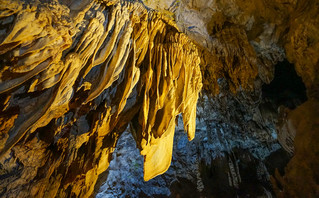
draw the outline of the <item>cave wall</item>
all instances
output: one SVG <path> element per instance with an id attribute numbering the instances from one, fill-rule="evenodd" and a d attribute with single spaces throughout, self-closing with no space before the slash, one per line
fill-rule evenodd
<path id="1" fill-rule="evenodd" d="M 309 99 L 309 100 L 295 109 L 295 110 L 286 112 L 284 121 L 279 124 L 279 131 L 287 136 L 287 134 L 293 134 L 294 146 L 294 155 L 285 168 L 284 176 L 277 170 L 275 174 L 272 178 L 272 182 L 275 190 L 278 197 L 317 197 L 319 194 L 318 181 L 318 170 L 317 168 L 319 164 L 318 158 L 319 150 L 318 145 L 319 117 L 319 109 L 318 111 L 319 104 L 317 99 Z"/>
<path id="2" fill-rule="evenodd" d="M 268 98 L 273 107 L 267 106 L 264 110 L 270 112 L 274 110 L 276 115 L 272 120 L 276 122 L 279 141 L 286 150 L 294 155 L 283 174 L 277 173 L 273 183 L 278 197 L 319 197 L 318 191 L 317 168 L 318 150 L 316 140 L 317 126 L 319 110 L 315 107 L 318 100 L 318 67 L 319 33 L 318 35 L 319 22 L 318 1 L 300 1 L 296 0 L 288 1 L 275 0 L 263 1 L 244 1 L 240 0 L 230 1 L 223 0 L 217 1 L 185 0 L 177 1 L 170 0 L 166 1 L 145 1 L 146 5 L 159 10 L 164 9 L 174 13 L 178 27 L 195 42 L 202 50 L 202 60 L 201 65 L 204 89 L 211 93 L 220 93 L 219 79 L 226 79 L 229 85 L 229 89 L 237 93 L 244 89 L 260 90 L 260 84 L 270 84 L 274 77 L 276 64 L 285 60 L 292 64 L 297 73 L 301 77 L 306 89 L 308 101 L 295 109 L 291 109 L 305 101 L 305 97 L 293 101 L 285 96 L 290 91 L 286 88 L 290 86 L 298 86 L 299 78 L 292 82 L 283 82 L 288 83 L 277 96 L 282 97 L 282 104 L 292 103 L 290 107 L 272 104 L 279 102 Z M 288 70 L 283 76 L 294 75 Z M 285 86 L 283 83 L 278 86 Z M 277 86 L 270 89 L 277 89 Z M 311 153 L 309 157 L 307 153 Z"/>
<path id="3" fill-rule="evenodd" d="M 166 171 L 171 161 L 175 124 L 178 115 L 182 114 L 185 130 L 190 141 L 195 135 L 196 105 L 202 85 L 209 97 L 221 92 L 220 82 L 225 81 L 229 90 L 247 99 L 247 108 L 251 108 L 253 93 L 260 93 L 263 83 L 270 83 L 274 76 L 274 65 L 285 58 L 292 63 L 305 84 L 309 101 L 295 110 L 280 114 L 283 124 L 277 133 L 296 136 L 295 143 L 294 157 L 288 165 L 284 176 L 277 175 L 273 183 L 278 185 L 278 196 L 298 196 L 305 190 L 312 189 L 309 195 L 318 195 L 316 173 L 317 153 L 316 147 L 311 147 L 316 136 L 318 111 L 315 107 L 319 96 L 318 64 L 319 36 L 318 2 L 314 1 L 283 0 L 255 1 L 203 1 L 199 0 L 135 1 L 102 0 L 94 1 L 52 1 L 38 0 L 34 1 L 0 0 L 0 180 L 0 195 L 10 197 L 46 196 L 53 197 L 86 197 L 92 194 L 99 176 L 107 169 L 111 154 L 120 135 L 128 126 L 144 158 L 144 179 L 148 180 Z M 309 116 L 302 116 L 298 121 L 289 121 L 289 117 L 304 112 L 309 112 Z M 294 181 L 312 181 L 302 183 L 299 188 L 294 188 Z M 299 170 L 303 160 L 298 158 L 306 158 L 310 161 Z M 313 152 L 314 156 L 301 157 L 307 152 Z M 296 170 L 309 171 L 309 176 L 303 178 L 304 172 Z M 309 125 L 297 123 L 309 120 Z M 310 145 L 300 149 L 302 144 Z"/>

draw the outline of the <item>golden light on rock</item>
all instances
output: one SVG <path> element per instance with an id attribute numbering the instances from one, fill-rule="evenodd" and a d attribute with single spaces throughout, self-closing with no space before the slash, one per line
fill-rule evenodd
<path id="1" fill-rule="evenodd" d="M 310 108 L 318 106 L 319 67 L 319 4 L 315 1 L 256 1 L 228 0 L 214 1 L 154 1 L 92 0 L 42 1 L 0 0 L 0 177 L 0 192 L 12 197 L 90 197 L 99 184 L 98 179 L 106 171 L 119 136 L 129 127 L 144 160 L 144 180 L 149 180 L 167 171 L 171 164 L 175 126 L 179 115 L 183 118 L 184 130 L 190 140 L 194 139 L 196 128 L 196 105 L 202 88 L 210 95 L 219 93 L 219 79 L 224 79 L 233 94 L 240 90 L 254 90 L 258 83 L 270 83 L 274 74 L 274 65 L 285 58 L 293 64 L 306 86 L 309 101 L 289 115 L 296 130 L 296 148 L 300 149 L 289 165 L 285 176 L 275 176 L 285 188 L 278 195 L 300 195 L 301 188 L 291 189 L 295 181 L 302 173 L 297 171 L 302 153 L 317 148 L 303 147 L 300 141 L 309 142 L 319 136 L 314 133 L 317 121 L 309 121 L 310 129 L 307 124 L 297 122 L 312 117 L 317 120 L 318 112 Z M 307 112 L 305 118 L 298 118 L 297 113 Z M 315 179 L 311 178 L 311 187 L 316 189 Z M 314 161 L 310 166 L 311 172 L 318 163 Z M 304 127 L 307 135 L 300 134 Z"/>

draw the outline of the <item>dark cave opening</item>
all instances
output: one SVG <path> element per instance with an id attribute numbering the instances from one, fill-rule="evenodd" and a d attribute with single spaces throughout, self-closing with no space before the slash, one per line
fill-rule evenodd
<path id="1" fill-rule="evenodd" d="M 294 109 L 298 106 L 303 103 L 307 100 L 306 88 L 303 82 L 301 77 L 297 75 L 293 64 L 289 63 L 286 59 L 283 61 L 278 63 L 275 67 L 275 71 L 274 78 L 270 84 L 264 84 L 262 88 L 263 96 L 264 98 L 268 99 L 274 103 L 278 107 L 282 105 L 290 109 Z"/>

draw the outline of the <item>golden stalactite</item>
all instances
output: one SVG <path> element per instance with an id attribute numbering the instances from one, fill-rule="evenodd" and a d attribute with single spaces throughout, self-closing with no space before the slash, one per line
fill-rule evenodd
<path id="1" fill-rule="evenodd" d="M 148 180 L 166 171 L 170 165 L 175 127 L 175 122 L 176 118 L 179 114 L 183 114 L 184 126 L 190 141 L 194 138 L 195 132 L 196 110 L 196 102 L 202 86 L 200 70 L 199 66 L 200 60 L 196 46 L 184 35 L 178 32 L 172 27 L 168 25 L 160 18 L 154 18 L 150 24 L 149 43 L 149 50 L 145 58 L 140 67 L 146 71 L 141 77 L 141 88 L 144 100 L 138 118 L 138 124 L 135 124 L 137 141 L 141 149 L 141 154 L 144 155 L 144 179 Z"/>

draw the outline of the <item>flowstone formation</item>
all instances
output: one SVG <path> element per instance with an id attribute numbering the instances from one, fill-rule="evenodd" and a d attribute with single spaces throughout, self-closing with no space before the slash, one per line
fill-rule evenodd
<path id="1" fill-rule="evenodd" d="M 294 155 L 283 174 L 278 172 L 271 179 L 275 193 L 280 197 L 319 196 L 318 185 L 318 135 L 319 61 L 319 6 L 317 1 L 281 0 L 218 1 L 190 0 L 137 1 L 129 0 L 55 0 L 51 1 L 41 0 L 28 1 L 16 0 L 0 0 L 0 197 L 89 197 L 98 188 L 111 159 L 111 155 L 121 134 L 128 128 L 144 158 L 144 180 L 149 180 L 166 171 L 171 163 L 175 126 L 181 114 L 185 132 L 189 140 L 194 139 L 196 128 L 196 104 L 203 86 L 205 97 L 214 98 L 214 94 L 219 94 L 215 100 L 216 109 L 225 109 L 229 103 L 225 100 L 229 97 L 244 107 L 237 111 L 231 109 L 217 122 L 237 123 L 230 129 L 245 134 L 253 134 L 262 139 L 276 123 L 279 141 L 288 152 Z M 275 65 L 285 59 L 292 64 L 305 85 L 308 101 L 302 100 L 293 92 L 284 90 L 285 99 L 293 104 L 293 109 L 274 99 L 263 85 L 272 81 L 274 77 Z M 234 96 L 223 97 L 231 92 Z"/>
<path id="2" fill-rule="evenodd" d="M 176 116 L 182 114 L 184 121 L 184 126 L 190 140 L 194 138 L 197 98 L 202 86 L 199 64 L 200 60 L 196 46 L 167 19 L 155 12 L 148 12 L 141 3 L 135 2 L 56 1 L 43 2 L 1 1 L 1 45 L 1 82 L 0 86 L 1 100 L 1 195 L 12 197 L 67 197 L 71 196 L 86 197 L 92 194 L 99 175 L 107 169 L 110 155 L 119 136 L 132 120 L 135 138 L 144 158 L 144 179 L 148 180 L 166 171 L 170 165 Z"/>

